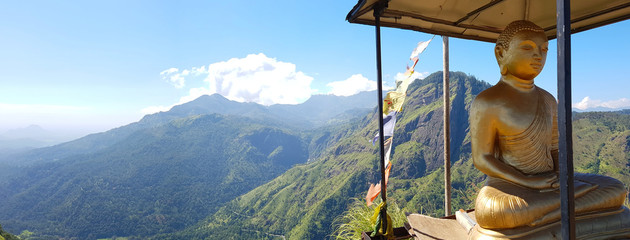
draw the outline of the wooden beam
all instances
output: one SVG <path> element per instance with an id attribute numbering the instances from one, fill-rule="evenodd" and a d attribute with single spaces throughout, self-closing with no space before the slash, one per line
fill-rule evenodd
<path id="1" fill-rule="evenodd" d="M 472 29 L 489 32 L 500 34 L 502 31 L 502 29 L 496 29 L 496 28 L 480 26 L 467 24 L 463 24 L 436 18 L 429 17 L 422 15 L 409 12 L 402 11 L 396 10 L 386 9 L 385 13 L 389 16 L 395 16 L 396 18 L 407 17 L 417 19 L 431 23 L 446 25 L 451 26 L 459 27 L 467 29 Z"/>
<path id="2" fill-rule="evenodd" d="M 457 25 L 466 20 L 472 16 L 499 3 L 503 1 L 504 0 L 494 0 L 489 3 L 484 5 L 481 7 L 474 10 L 470 12 L 465 16 L 455 22 L 456 26 Z"/>

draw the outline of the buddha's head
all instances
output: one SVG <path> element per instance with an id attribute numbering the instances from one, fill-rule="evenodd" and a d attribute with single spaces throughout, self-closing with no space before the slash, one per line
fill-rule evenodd
<path id="1" fill-rule="evenodd" d="M 510 75 L 525 80 L 532 80 L 541 72 L 545 64 L 548 48 L 548 41 L 543 29 L 532 22 L 522 20 L 515 21 L 509 24 L 500 35 L 495 46 L 495 55 L 503 76 Z"/>

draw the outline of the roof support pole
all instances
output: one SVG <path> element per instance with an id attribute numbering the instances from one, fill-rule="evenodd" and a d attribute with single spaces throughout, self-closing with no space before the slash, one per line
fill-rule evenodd
<path id="1" fill-rule="evenodd" d="M 381 52 L 380 25 L 380 17 L 387 5 L 387 1 L 381 1 L 376 4 L 373 11 L 375 19 L 376 45 L 377 90 L 378 100 L 378 105 L 379 133 L 380 159 L 381 181 L 381 196 L 382 202 L 386 203 L 386 193 L 385 162 L 385 157 L 383 121 L 383 102 L 382 75 Z M 386 207 L 381 210 L 381 220 L 382 232 L 386 234 L 387 226 Z"/>
<path id="2" fill-rule="evenodd" d="M 558 54 L 557 58 L 558 90 L 558 118 L 559 140 L 559 152 L 558 156 L 561 210 L 561 231 L 562 239 L 567 240 L 575 240 L 574 181 L 573 153 L 572 144 L 572 125 L 571 90 L 571 39 L 570 0 L 557 0 L 557 36 Z"/>
<path id="3" fill-rule="evenodd" d="M 449 40 L 447 36 L 442 36 L 443 42 L 443 106 L 443 111 L 444 120 L 443 118 L 444 141 L 444 180 L 444 200 L 445 216 L 451 215 L 451 180 L 450 147 L 450 105 L 449 62 Z"/>

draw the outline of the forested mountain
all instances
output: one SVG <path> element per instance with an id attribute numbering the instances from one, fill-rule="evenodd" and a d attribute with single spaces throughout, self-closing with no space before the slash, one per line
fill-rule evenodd
<path id="1" fill-rule="evenodd" d="M 158 235 L 153 239 L 277 239 L 281 237 L 288 239 L 327 239 L 333 231 L 335 219 L 346 210 L 353 199 L 362 199 L 370 183 L 377 183 L 379 176 L 377 147 L 367 142 L 377 133 L 376 112 L 372 112 L 369 116 L 335 133 L 321 157 L 309 164 L 295 167 L 271 181 L 228 203 L 213 215 L 196 225 L 178 233 Z M 422 80 L 414 82 L 409 88 L 407 102 L 398 120 L 394 135 L 393 167 L 387 197 L 409 212 L 418 212 L 435 216 L 443 216 L 443 173 L 442 138 L 442 75 L 439 71 Z M 629 174 L 630 160 L 629 116 L 619 113 L 575 113 L 575 162 L 577 171 L 610 175 L 630 184 Z M 451 125 L 452 191 L 453 210 L 473 208 L 476 193 L 486 177 L 473 166 L 470 158 L 470 137 L 468 131 L 468 111 L 474 96 L 491 85 L 461 73 L 451 73 Z"/>
<path id="2" fill-rule="evenodd" d="M 573 129 L 574 137 L 574 149 L 575 167 L 576 171 L 590 173 L 601 174 L 613 177 L 618 179 L 625 183 L 628 188 L 630 185 L 630 114 L 630 110 L 624 110 L 616 112 L 590 112 L 578 113 L 574 115 Z"/>
<path id="3" fill-rule="evenodd" d="M 18 240 L 19 238 L 14 235 L 3 230 L 1 224 L 0 227 L 0 240 Z"/>
<path id="4" fill-rule="evenodd" d="M 203 96 L 191 102 L 174 107 L 169 111 L 148 115 L 138 122 L 55 146 L 39 149 L 8 157 L 0 162 L 4 171 L 0 178 L 0 221 L 16 233 L 26 229 L 35 231 L 37 236 L 77 237 L 81 240 L 115 236 L 145 236 L 180 230 L 210 215 L 224 203 L 272 179 L 294 165 L 307 162 L 311 155 L 316 156 L 325 148 L 327 140 L 341 125 L 354 117 L 364 115 L 374 104 L 375 92 L 366 92 L 351 97 L 317 96 L 303 104 L 264 106 L 252 103 L 242 103 L 231 101 L 219 95 Z M 337 122 L 334 126 L 323 127 L 314 132 L 307 130 L 328 122 Z M 320 107 L 336 101 L 345 102 L 334 107 Z"/>
<path id="5" fill-rule="evenodd" d="M 289 239 L 325 239 L 332 231 L 333 219 L 345 211 L 352 198 L 361 198 L 371 182 L 376 182 L 379 176 L 377 160 L 377 148 L 367 141 L 377 133 L 376 112 L 374 111 L 350 128 L 337 132 L 320 158 L 312 163 L 295 167 L 268 183 L 232 201 L 216 213 L 194 227 L 176 234 L 156 236 L 156 239 L 258 239 L 271 238 L 275 235 L 282 235 Z M 442 164 L 442 75 L 439 71 L 422 80 L 417 80 L 409 86 L 407 102 L 395 128 L 392 175 L 393 179 L 392 197 L 416 209 L 430 202 L 436 211 L 440 206 L 433 193 L 416 195 L 396 193 L 401 191 L 412 192 L 411 188 L 418 188 L 427 182 L 421 178 L 434 178 Z M 466 174 L 471 169 L 467 160 L 470 153 L 470 143 L 466 136 L 468 123 L 468 109 L 474 96 L 489 85 L 463 73 L 451 73 L 452 127 L 452 156 L 456 165 L 469 165 L 456 183 L 462 189 L 466 182 L 479 182 L 480 175 L 476 173 Z"/>
<path id="6" fill-rule="evenodd" d="M 306 162 L 308 155 L 306 142 L 295 133 L 240 117 L 211 114 L 175 120 L 167 124 L 134 132 L 123 140 L 99 152 L 73 156 L 57 161 L 38 165 L 25 169 L 24 173 L 0 184 L 0 222 L 11 229 L 23 230 L 28 229 L 40 234 L 85 239 L 92 239 L 115 236 L 143 236 L 175 231 L 196 222 L 215 211 L 221 204 L 237 197 L 281 174 L 293 165 Z"/>
<path id="7" fill-rule="evenodd" d="M 116 236 L 159 239 L 325 239 L 332 233 L 334 219 L 344 212 L 355 198 L 363 198 L 369 184 L 379 181 L 378 147 L 368 142 L 378 131 L 376 110 L 367 113 L 346 103 L 358 98 L 315 97 L 301 105 L 277 105 L 266 107 L 254 104 L 240 104 L 213 94 L 165 112 L 149 115 L 139 122 L 63 145 L 40 150 L 20 157 L 37 157 L 44 159 L 0 177 L 0 222 L 9 232 L 18 233 L 28 229 L 43 239 L 60 238 L 96 239 Z M 410 84 L 406 103 L 396 125 L 392 155 L 393 167 L 387 196 L 406 211 L 443 216 L 442 73 L 438 72 Z M 626 111 L 609 113 L 574 113 L 574 151 L 576 171 L 610 175 L 630 184 L 630 117 Z M 470 137 L 468 131 L 468 112 L 474 96 L 491 85 L 463 73 L 454 71 L 451 75 L 451 141 L 453 209 L 472 207 L 476 192 L 485 178 L 470 162 Z M 374 98 L 365 93 L 365 101 L 375 105 Z M 305 124 L 300 118 L 316 119 Z M 330 109 L 337 109 L 333 112 L 321 113 Z"/>

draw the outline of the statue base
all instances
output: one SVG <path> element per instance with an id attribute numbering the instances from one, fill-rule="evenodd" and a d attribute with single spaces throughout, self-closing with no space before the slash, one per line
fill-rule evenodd
<path id="1" fill-rule="evenodd" d="M 626 206 L 619 209 L 611 211 L 593 213 L 576 216 L 575 224 L 576 234 L 576 239 L 630 239 L 630 211 Z M 468 240 L 496 240 L 519 239 L 561 239 L 561 224 L 559 220 L 542 226 L 532 227 L 522 227 L 510 229 L 493 230 L 481 228 L 477 224 L 470 232 Z"/>

